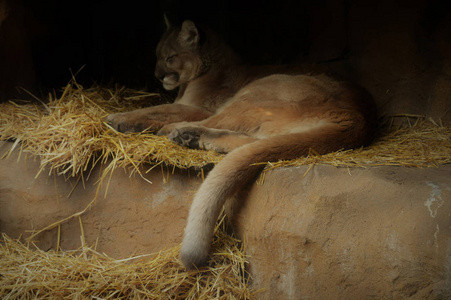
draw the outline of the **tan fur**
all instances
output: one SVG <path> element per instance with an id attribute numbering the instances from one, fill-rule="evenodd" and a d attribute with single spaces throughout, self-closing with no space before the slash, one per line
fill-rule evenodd
<path id="1" fill-rule="evenodd" d="M 206 28 L 201 30 L 190 21 L 185 21 L 180 28 L 169 26 L 157 48 L 157 63 L 155 74 L 167 89 L 179 88 L 179 94 L 174 104 L 153 107 L 129 113 L 112 115 L 106 119 L 116 128 L 123 131 L 139 131 L 147 128 L 160 129 L 158 134 L 165 135 L 178 144 L 193 148 L 212 150 L 229 154 L 211 171 L 195 196 L 189 215 L 181 250 L 181 258 L 187 269 L 203 264 L 207 258 L 216 219 L 225 201 L 253 179 L 262 168 L 252 163 L 283 159 L 290 159 L 308 154 L 310 148 L 321 154 L 343 149 L 359 147 L 369 142 L 372 136 L 376 120 L 375 108 L 371 96 L 360 87 L 348 83 L 335 81 L 325 76 L 309 76 L 297 74 L 277 67 L 252 68 L 243 66 L 231 49 Z"/>

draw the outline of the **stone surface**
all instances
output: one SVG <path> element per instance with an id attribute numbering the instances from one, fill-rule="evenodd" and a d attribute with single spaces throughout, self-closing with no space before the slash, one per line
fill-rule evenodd
<path id="1" fill-rule="evenodd" d="M 262 299 L 404 299 L 448 299 L 451 294 L 451 164 L 434 169 L 383 167 L 360 169 L 348 169 L 317 165 L 304 177 L 307 167 L 280 168 L 266 173 L 264 185 L 254 184 L 239 197 L 243 204 L 235 212 L 235 228 L 238 235 L 244 238 L 255 289 L 266 289 L 258 295 Z M 107 196 L 103 198 L 103 187 L 95 204 L 81 216 L 87 246 L 97 244 L 97 250 L 116 258 L 155 252 L 180 243 L 192 196 L 202 181 L 196 174 L 178 171 L 170 175 L 168 184 L 160 169 L 155 169 L 146 175 L 151 184 L 122 170 L 116 170 L 112 176 Z M 16 151 L 7 159 L 0 160 L 0 230 L 12 237 L 27 236 L 30 229 L 39 229 L 83 210 L 95 198 L 96 190 L 94 183 L 100 170 L 94 169 L 84 188 L 82 183 L 43 173 L 35 180 L 39 163 L 22 157 L 18 163 Z M 61 248 L 76 249 L 81 247 L 79 218 L 75 217 L 61 225 Z M 38 245 L 43 249 L 56 248 L 57 228 L 37 236 Z M 10 143 L 0 144 L 0 156 L 10 147 Z"/>
<path id="2" fill-rule="evenodd" d="M 114 171 L 105 197 L 106 182 L 99 190 L 96 203 L 81 216 L 86 245 L 91 246 L 96 245 L 97 251 L 106 253 L 113 258 L 126 258 L 135 254 L 154 253 L 166 248 L 177 245 L 181 242 L 187 215 L 192 197 L 201 181 L 193 174 L 176 170 L 168 176 L 166 169 L 163 175 L 161 169 L 157 168 L 145 175 L 150 184 L 138 175 L 130 177 L 128 173 L 121 169 Z M 29 231 L 33 229 L 39 230 L 84 210 L 96 196 L 97 190 L 96 182 L 99 176 L 99 168 L 94 169 L 84 187 L 82 181 L 78 182 L 73 178 L 67 180 L 62 176 L 49 175 L 44 172 L 36 179 L 39 163 L 23 157 L 17 163 L 17 151 L 7 159 L 0 160 L 0 231 L 14 238 L 30 236 Z M 61 248 L 67 250 L 82 247 L 80 221 L 76 216 L 61 225 Z M 36 237 L 37 245 L 45 250 L 57 247 L 57 229 L 55 228 Z M 10 145 L 0 144 L 0 158 Z M 169 178 L 168 182 L 164 184 L 164 178 Z"/>
<path id="3" fill-rule="evenodd" d="M 267 289 L 259 296 L 263 299 L 402 299 L 408 298 L 423 299 L 448 299 L 451 295 L 451 164 L 435 169 L 424 169 L 389 167 L 381 167 L 365 169 L 348 169 L 325 166 L 316 166 L 304 177 L 306 167 L 277 169 L 266 175 L 264 185 L 253 185 L 237 216 L 237 229 L 241 237 L 245 237 L 247 253 L 250 257 L 250 269 L 254 277 L 253 286 Z"/>

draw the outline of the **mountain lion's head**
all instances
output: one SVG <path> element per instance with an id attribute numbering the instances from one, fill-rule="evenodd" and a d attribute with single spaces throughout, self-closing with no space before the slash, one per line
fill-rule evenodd
<path id="1" fill-rule="evenodd" d="M 176 88 L 180 85 L 189 82 L 197 77 L 205 71 L 206 67 L 200 55 L 200 37 L 198 29 L 192 21 L 187 20 L 179 27 L 173 26 L 166 22 L 168 27 L 165 33 L 161 39 L 156 49 L 157 61 L 155 71 L 156 78 L 160 80 L 166 90 L 172 90 Z"/>

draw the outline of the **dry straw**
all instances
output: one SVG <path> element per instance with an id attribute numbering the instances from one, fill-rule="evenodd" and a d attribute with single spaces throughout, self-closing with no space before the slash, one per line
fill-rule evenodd
<path id="1" fill-rule="evenodd" d="M 11 150 L 19 148 L 22 153 L 29 154 L 39 158 L 41 166 L 39 173 L 47 169 L 50 175 L 53 171 L 69 176 L 81 176 L 84 171 L 89 171 L 100 162 L 105 166 L 100 183 L 117 167 L 127 168 L 142 175 L 143 166 L 150 168 L 160 165 L 182 168 L 193 168 L 200 169 L 210 163 L 216 164 L 224 157 L 216 152 L 187 149 L 174 144 L 165 137 L 161 137 L 147 133 L 122 134 L 109 127 L 102 121 L 108 114 L 135 109 L 149 104 L 147 100 L 158 98 L 157 94 L 118 88 L 113 90 L 97 87 L 85 89 L 73 79 L 64 89 L 60 98 L 50 95 L 48 104 L 19 104 L 11 102 L 0 105 L 0 140 L 15 140 Z M 355 150 L 339 151 L 321 156 L 315 155 L 313 150 L 310 155 L 295 160 L 274 162 L 267 165 L 266 171 L 275 167 L 326 164 L 335 166 L 360 167 L 388 165 L 418 167 L 433 167 L 451 162 L 451 127 L 438 125 L 417 115 L 413 124 L 399 128 L 390 127 L 385 129 L 370 147 Z M 414 118 L 406 115 L 405 119 L 409 120 Z"/>
<path id="2" fill-rule="evenodd" d="M 432 120 L 427 120 L 422 116 L 401 115 L 390 118 L 391 123 L 394 117 L 400 117 L 404 119 L 401 125 L 395 126 L 391 124 L 381 128 L 379 135 L 370 146 L 358 149 L 338 151 L 323 155 L 315 154 L 313 150 L 308 156 L 288 161 L 280 161 L 272 163 L 267 163 L 265 170 L 266 171 L 279 167 L 309 165 L 308 172 L 315 164 L 324 165 L 330 165 L 338 167 L 360 167 L 383 166 L 397 166 L 422 168 L 429 167 L 437 167 L 441 165 L 451 163 L 451 127 L 447 126 L 439 125 Z"/>
<path id="3" fill-rule="evenodd" d="M 56 98 L 50 94 L 48 103 L 40 105 L 32 104 L 19 104 L 11 102 L 0 105 L 0 140 L 13 140 L 14 143 L 6 156 L 18 147 L 23 154 L 31 154 L 39 159 L 41 168 L 37 175 L 47 169 L 50 174 L 56 171 L 59 175 L 74 176 L 83 176 L 83 172 L 92 170 L 98 163 L 102 163 L 104 168 L 100 183 L 116 168 L 122 167 L 131 169 L 131 175 L 135 172 L 141 174 L 141 166 L 145 163 L 152 168 L 158 165 L 173 166 L 181 168 L 195 167 L 200 168 L 209 163 L 217 163 L 222 156 L 212 151 L 202 151 L 186 149 L 174 144 L 164 137 L 160 137 L 148 133 L 122 134 L 109 127 L 102 120 L 109 114 L 139 108 L 148 104 L 149 100 L 157 98 L 157 94 L 125 89 L 103 89 L 99 87 L 85 89 L 74 80 L 63 89 L 62 97 Z"/>
<path id="4" fill-rule="evenodd" d="M 0 299 L 164 299 L 252 299 L 254 294 L 248 287 L 248 275 L 245 270 L 246 258 L 244 254 L 244 245 L 239 246 L 239 241 L 224 232 L 221 222 L 216 228 L 212 254 L 210 256 L 210 266 L 201 268 L 197 270 L 186 272 L 178 258 L 179 246 L 162 251 L 152 257 L 142 256 L 121 260 L 115 260 L 90 248 L 85 247 L 81 250 L 68 252 L 45 252 L 37 248 L 33 249 L 4 235 L 0 247 Z"/>

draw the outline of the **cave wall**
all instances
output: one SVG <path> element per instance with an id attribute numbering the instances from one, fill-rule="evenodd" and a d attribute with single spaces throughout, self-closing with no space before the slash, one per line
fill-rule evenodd
<path id="1" fill-rule="evenodd" d="M 190 1 L 167 0 L 163 1 L 122 3 L 102 0 L 90 1 L 64 2 L 53 0 L 38 2 L 30 0 L 0 0 L 0 100 L 4 101 L 11 97 L 18 97 L 16 87 L 21 86 L 46 96 L 48 91 L 65 85 L 73 74 L 84 68 L 76 77 L 79 82 L 88 86 L 94 82 L 105 84 L 119 83 L 131 87 L 158 90 L 159 86 L 153 77 L 154 49 L 164 28 L 162 16 L 164 12 L 176 23 L 188 18 L 205 23 L 223 35 L 236 50 L 250 63 L 315 63 L 334 74 L 359 82 L 373 94 L 383 114 L 412 114 L 425 115 L 448 122 L 451 118 L 451 18 L 445 2 L 420 0 L 408 1 L 369 1 L 335 0 L 307 1 L 284 0 L 275 2 L 225 0 L 217 1 L 194 0 Z"/>
<path id="2" fill-rule="evenodd" d="M 33 88 L 36 80 L 33 59 L 32 61 L 30 40 L 27 31 L 23 26 L 26 17 L 24 13 L 24 8 L 20 1 L 16 1 L 0 0 L 0 101 L 3 101 L 12 96 L 17 94 L 17 86 L 27 89 Z"/>

